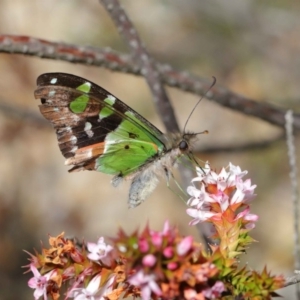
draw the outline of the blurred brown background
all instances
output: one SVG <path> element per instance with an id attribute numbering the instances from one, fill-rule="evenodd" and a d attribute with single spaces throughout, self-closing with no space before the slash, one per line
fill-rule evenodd
<path id="1" fill-rule="evenodd" d="M 113 189 L 110 184 L 110 176 L 95 172 L 68 173 L 57 145 L 55 133 L 50 126 L 39 126 L 33 120 L 21 118 L 2 109 L 0 115 L 0 299 L 33 299 L 32 292 L 27 286 L 27 281 L 31 276 L 22 274 L 21 266 L 27 264 L 27 256 L 22 250 L 40 249 L 40 240 L 47 243 L 47 234 L 56 235 L 63 231 L 68 235 L 96 241 L 99 236 L 113 236 L 121 225 L 128 233 L 148 222 L 152 228 L 161 229 L 165 218 L 178 226 L 183 234 L 192 234 L 199 240 L 197 230 L 188 226 L 189 218 L 185 213 L 185 205 L 162 183 L 145 203 L 133 210 L 127 210 L 128 184 L 123 184 L 121 188 Z M 121 2 L 138 30 L 148 49 L 158 61 L 169 63 L 177 68 L 189 71 L 206 78 L 217 77 L 217 84 L 249 97 L 299 111 L 300 91 L 300 3 L 296 1 L 278 0 L 261 1 L 247 0 L 186 0 L 148 0 L 140 1 L 130 0 Z M 203 154 L 199 156 L 204 160 L 209 160 L 214 167 L 221 168 L 231 162 L 248 171 L 253 184 L 257 184 L 257 197 L 252 206 L 252 211 L 261 217 L 252 235 L 257 241 L 243 258 L 250 268 L 261 270 L 266 265 L 273 272 L 291 275 L 293 271 L 293 239 L 291 194 L 287 153 L 285 141 L 279 141 L 267 148 L 235 153 Z M 0 31 L 5 34 L 28 35 L 53 41 L 112 48 L 121 51 L 127 51 L 112 22 L 98 1 L 38 0 L 34 1 L 14 0 L 1 0 L 0 5 Z M 27 56 L 0 53 L 0 102 L 22 111 L 39 114 L 38 103 L 33 96 L 37 75 L 47 72 L 69 72 L 87 78 L 97 83 L 117 96 L 163 130 L 163 126 L 151 101 L 151 94 L 143 79 L 131 75 L 112 72 L 108 70 Z M 188 127 L 192 131 L 209 130 L 210 134 L 199 137 L 199 147 L 233 146 L 270 139 L 278 135 L 281 130 L 264 122 L 223 108 L 212 102 L 204 100 L 193 115 Z M 168 88 L 181 128 L 197 100 L 197 96 Z M 293 299 L 294 286 L 280 292 L 287 299 Z"/>

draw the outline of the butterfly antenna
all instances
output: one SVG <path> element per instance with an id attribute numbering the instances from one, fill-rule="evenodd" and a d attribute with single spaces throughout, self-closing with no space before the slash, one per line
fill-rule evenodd
<path id="1" fill-rule="evenodd" d="M 216 77 L 212 76 L 213 80 L 212 84 L 210 86 L 203 96 L 201 96 L 201 97 L 196 104 L 189 115 L 184 126 L 183 133 L 185 133 L 185 130 L 188 123 L 192 115 L 196 108 L 199 104 L 201 101 L 207 94 L 216 83 Z"/>

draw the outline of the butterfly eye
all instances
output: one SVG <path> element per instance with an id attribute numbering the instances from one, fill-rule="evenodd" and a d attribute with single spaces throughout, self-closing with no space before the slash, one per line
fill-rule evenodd
<path id="1" fill-rule="evenodd" d="M 188 143 L 184 140 L 182 140 L 179 144 L 179 149 L 183 151 L 188 149 Z"/>

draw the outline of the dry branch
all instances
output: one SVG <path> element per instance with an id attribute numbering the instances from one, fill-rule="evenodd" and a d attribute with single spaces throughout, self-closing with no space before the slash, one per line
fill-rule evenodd
<path id="1" fill-rule="evenodd" d="M 72 63 L 78 63 L 86 65 L 101 66 L 111 70 L 130 74 L 141 75 L 141 71 L 139 66 L 131 60 L 130 56 L 116 52 L 108 48 L 85 47 L 62 43 L 57 43 L 25 36 L 0 35 L 0 53 L 11 53 L 35 56 L 43 58 L 60 60 Z M 244 97 L 216 84 L 206 97 L 223 106 L 239 112 L 245 114 L 255 117 L 280 127 L 284 128 L 285 122 L 284 118 L 286 110 L 275 106 L 266 102 L 260 102 Z M 163 82 L 169 86 L 174 87 L 199 95 L 203 95 L 207 90 L 212 81 L 194 75 L 184 71 L 175 70 L 171 66 L 163 64 L 157 64 L 157 68 L 161 76 Z M 300 114 L 294 114 L 294 129 L 300 129 Z"/>

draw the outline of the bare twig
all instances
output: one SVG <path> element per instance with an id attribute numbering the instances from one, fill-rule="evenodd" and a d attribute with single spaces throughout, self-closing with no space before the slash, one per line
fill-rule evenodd
<path id="1" fill-rule="evenodd" d="M 294 139 L 293 132 L 293 113 L 290 109 L 285 115 L 286 123 L 286 131 L 287 141 L 288 153 L 290 168 L 290 176 L 292 188 L 292 193 L 294 220 L 294 232 L 295 246 L 294 253 L 295 269 L 298 270 L 300 269 L 300 259 L 299 226 L 299 191 L 297 179 L 297 172 L 296 159 Z M 297 292 L 297 299 L 300 299 L 300 288 L 297 284 L 296 294 Z"/>
<path id="2" fill-rule="evenodd" d="M 153 96 L 154 101 L 157 111 L 161 118 L 166 128 L 170 132 L 179 132 L 179 127 L 174 112 L 173 108 L 170 102 L 162 82 L 161 76 L 157 69 L 157 65 L 153 59 L 148 53 L 145 47 L 141 41 L 136 30 L 124 10 L 121 6 L 118 0 L 100 0 L 108 11 L 116 25 L 119 32 L 129 47 L 133 58 L 133 61 L 138 63 L 141 75 L 145 77 Z M 180 173 L 184 186 L 187 186 L 194 175 L 193 169 L 180 166 Z M 211 224 L 199 225 L 198 229 L 206 242 L 209 238 Z"/>
<path id="3" fill-rule="evenodd" d="M 155 106 L 160 117 L 169 132 L 179 132 L 179 127 L 174 112 L 173 108 L 171 104 L 161 80 L 160 75 L 156 68 L 156 64 L 152 58 L 148 53 L 139 36 L 136 29 L 120 4 L 118 0 L 100 0 L 100 1 L 109 13 L 117 28 L 130 50 L 131 55 L 133 59 L 140 67 L 141 73 L 145 78 L 152 93 Z"/>
<path id="4" fill-rule="evenodd" d="M 284 287 L 285 287 L 296 284 L 300 282 L 300 275 L 297 271 L 298 274 L 293 276 L 287 277 L 285 278 L 285 282 Z"/>
<path id="5" fill-rule="evenodd" d="M 111 70 L 139 75 L 141 75 L 140 67 L 127 55 L 118 53 L 108 48 L 103 49 L 94 47 L 86 47 L 60 43 L 56 43 L 24 36 L 0 35 L 0 53 L 15 53 L 34 56 L 51 59 L 56 59 L 73 63 L 79 63 L 87 65 L 102 66 Z M 268 103 L 264 102 L 259 102 L 239 95 L 217 84 L 206 97 L 223 106 L 260 119 L 283 128 L 285 124 L 284 116 L 286 111 Z M 184 71 L 178 71 L 167 65 L 161 64 L 157 64 L 157 68 L 162 77 L 162 81 L 166 84 L 195 94 L 203 95 L 207 90 L 212 81 L 190 74 Z M 300 114 L 294 114 L 294 129 L 300 129 Z"/>
<path id="6" fill-rule="evenodd" d="M 121 54 L 112 50 L 109 48 L 99 48 L 88 46 L 79 46 L 60 42 L 58 43 L 26 36 L 0 35 L 0 52 L 12 54 L 20 54 L 39 57 L 42 58 L 66 61 L 72 63 L 77 63 L 86 65 L 99 66 L 105 67 L 113 71 L 120 71 L 125 73 L 136 74 L 136 75 L 140 74 L 140 69 L 138 65 L 134 63 L 129 55 Z"/>

